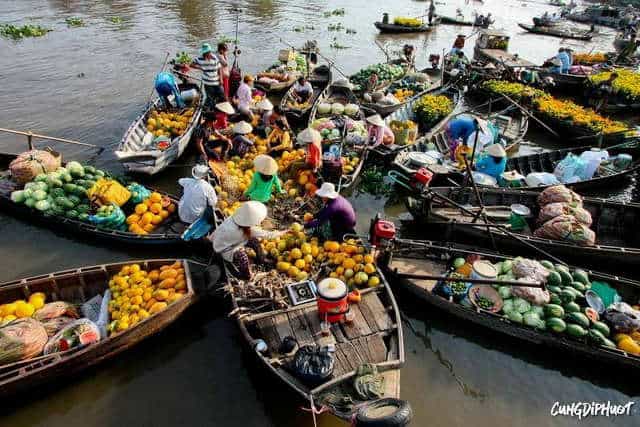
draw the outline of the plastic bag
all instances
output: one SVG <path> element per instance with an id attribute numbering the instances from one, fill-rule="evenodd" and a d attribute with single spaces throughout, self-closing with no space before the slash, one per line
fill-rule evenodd
<path id="1" fill-rule="evenodd" d="M 563 185 L 556 185 L 546 189 L 539 194 L 537 201 L 540 206 L 544 206 L 550 203 L 560 202 L 572 204 L 574 206 L 581 206 L 583 201 L 581 196 L 571 190 Z"/>
<path id="2" fill-rule="evenodd" d="M 100 341 L 100 332 L 98 326 L 87 318 L 79 319 L 68 325 L 61 330 L 51 338 L 49 340 L 44 347 L 44 354 L 49 354 L 67 350 L 82 345 L 87 345 Z"/>
<path id="3" fill-rule="evenodd" d="M 74 305 L 66 302 L 59 301 L 48 303 L 34 313 L 33 317 L 37 320 L 41 321 L 45 321 L 51 319 L 64 316 L 73 318 L 78 319 L 79 315 Z"/>
<path id="4" fill-rule="evenodd" d="M 550 303 L 550 294 L 548 290 L 544 290 L 540 288 L 533 287 L 519 286 L 513 286 L 511 290 L 512 295 L 523 299 L 534 305 L 540 306 L 546 304 Z M 526 282 L 531 282 L 530 278 L 521 278 L 517 281 Z"/>
<path id="5" fill-rule="evenodd" d="M 604 317 L 607 322 L 612 325 L 616 332 L 629 334 L 640 329 L 640 312 L 623 302 L 618 302 L 610 305 L 605 312 Z"/>
<path id="6" fill-rule="evenodd" d="M 574 182 L 582 180 L 581 176 L 584 176 L 587 167 L 587 163 L 576 155 L 569 153 L 566 157 L 557 164 L 554 170 L 554 174 L 560 182 L 567 183 Z"/>
<path id="7" fill-rule="evenodd" d="M 63 316 L 50 319 L 42 322 L 42 324 L 45 329 L 49 338 L 55 335 L 61 330 L 77 319 L 75 319 L 70 317 Z"/>
<path id="8" fill-rule="evenodd" d="M 594 246 L 596 238 L 595 233 L 586 226 L 582 224 L 574 217 L 570 215 L 561 215 L 546 222 L 533 233 L 535 237 L 571 242 L 581 246 Z"/>
<path id="9" fill-rule="evenodd" d="M 127 188 L 131 193 L 131 197 L 129 201 L 134 204 L 138 204 L 144 201 L 150 197 L 151 191 L 145 187 L 137 183 L 131 183 Z"/>
<path id="10" fill-rule="evenodd" d="M 120 207 L 114 204 L 114 208 L 111 214 L 107 215 L 108 216 L 98 215 L 98 214 L 89 216 L 89 221 L 94 224 L 100 228 L 114 230 L 118 229 L 122 230 L 126 229 L 126 217 L 124 213 L 120 208 Z"/>
<path id="11" fill-rule="evenodd" d="M 22 184 L 32 181 L 37 175 L 55 171 L 61 166 L 61 157 L 58 153 L 41 150 L 31 150 L 20 154 L 10 163 L 9 168 L 11 172 L 12 180 Z"/>
<path id="12" fill-rule="evenodd" d="M 575 217 L 577 221 L 587 226 L 592 225 L 592 218 L 590 212 L 581 207 L 574 207 L 567 203 L 555 202 L 557 203 L 551 203 L 543 206 L 538 215 L 538 223 L 543 224 L 552 219 L 561 215 L 570 215 Z"/>
<path id="13" fill-rule="evenodd" d="M 532 172 L 527 175 L 525 179 L 527 186 L 533 187 L 553 185 L 559 184 L 559 182 L 555 175 L 547 172 Z"/>
<path id="14" fill-rule="evenodd" d="M 106 178 L 99 178 L 96 182 L 87 192 L 88 199 L 99 201 L 102 205 L 115 204 L 118 206 L 122 206 L 128 201 L 131 196 L 131 192 L 115 180 Z"/>
<path id="15" fill-rule="evenodd" d="M 23 318 L 12 321 L 8 324 L 0 328 L 0 366 L 18 361 L 29 359 L 38 355 L 41 353 L 47 341 L 47 332 L 40 322 L 31 318 Z"/>
<path id="16" fill-rule="evenodd" d="M 547 278 L 549 275 L 549 271 L 539 262 L 534 260 L 523 258 L 515 258 L 512 263 L 512 269 L 514 276 L 518 279 L 524 278 L 534 282 L 539 282 L 546 283 Z"/>
<path id="17" fill-rule="evenodd" d="M 316 345 L 305 345 L 296 351 L 292 365 L 292 368 L 295 375 L 305 383 L 311 385 L 318 385 L 325 382 L 333 375 L 334 365 L 334 357 L 329 351 L 327 347 L 320 347 Z"/>

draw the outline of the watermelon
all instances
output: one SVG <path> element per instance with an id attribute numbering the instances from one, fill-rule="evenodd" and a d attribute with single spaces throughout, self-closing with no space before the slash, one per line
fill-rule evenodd
<path id="1" fill-rule="evenodd" d="M 89 220 L 89 214 L 83 212 L 78 215 L 78 220 L 85 221 L 83 222 L 88 222 Z"/>
<path id="2" fill-rule="evenodd" d="M 558 294 L 560 293 L 562 289 L 560 286 L 555 286 L 551 285 L 546 288 L 552 293 Z"/>
<path id="3" fill-rule="evenodd" d="M 71 194 L 75 192 L 77 188 L 77 185 L 73 183 L 65 183 L 62 187 L 63 191 L 66 193 L 67 193 Z"/>
<path id="4" fill-rule="evenodd" d="M 54 199 L 58 197 L 64 197 L 65 195 L 65 190 L 62 188 L 53 188 L 49 193 Z"/>
<path id="5" fill-rule="evenodd" d="M 561 319 L 555 317 L 551 317 L 546 319 L 546 327 L 554 332 L 559 333 L 561 333 L 565 331 L 567 327 L 566 323 Z"/>
<path id="6" fill-rule="evenodd" d="M 68 198 L 69 201 L 75 206 L 77 206 L 79 203 L 80 205 L 80 198 L 76 195 L 70 195 Z"/>
<path id="7" fill-rule="evenodd" d="M 565 312 L 563 308 L 559 305 L 553 304 L 548 304 L 544 306 L 544 312 L 547 318 L 548 317 L 562 318 L 565 316 Z"/>
<path id="8" fill-rule="evenodd" d="M 575 282 L 579 282 L 584 285 L 590 285 L 589 277 L 587 272 L 581 269 L 576 269 L 572 274 L 573 279 Z"/>
<path id="9" fill-rule="evenodd" d="M 94 181 L 96 179 L 94 175 L 92 174 L 85 174 L 84 179 L 87 181 Z"/>
<path id="10" fill-rule="evenodd" d="M 569 312 L 571 313 L 567 313 L 566 317 L 565 317 L 568 322 L 577 324 L 583 327 L 584 328 L 588 328 L 590 324 L 589 319 L 583 314 L 579 312 Z"/>
<path id="11" fill-rule="evenodd" d="M 575 300 L 576 296 L 574 293 L 569 290 L 565 288 L 563 288 L 559 295 L 562 301 L 565 303 L 573 302 Z"/>
<path id="12" fill-rule="evenodd" d="M 566 332 L 570 335 L 574 337 L 580 338 L 585 337 L 588 333 L 584 328 L 579 325 L 575 324 L 569 324 L 567 325 L 566 326 Z"/>
<path id="13" fill-rule="evenodd" d="M 558 272 L 561 277 L 562 285 L 565 286 L 570 286 L 573 281 L 573 277 L 571 275 L 568 271 L 569 270 L 561 269 L 557 269 L 556 271 Z"/>
<path id="14" fill-rule="evenodd" d="M 551 272 L 555 272 L 554 264 L 547 260 L 542 260 L 544 261 L 540 261 L 541 265 Z"/>
<path id="15" fill-rule="evenodd" d="M 575 281 L 571 283 L 571 287 L 582 293 L 586 290 L 586 288 L 584 284 L 580 282 Z"/>
<path id="16" fill-rule="evenodd" d="M 562 285 L 562 276 L 556 271 L 551 271 L 548 277 L 547 278 L 547 284 L 550 286 L 554 286 L 558 287 Z"/>
<path id="17" fill-rule="evenodd" d="M 94 176 L 95 175 L 98 178 L 105 177 L 106 175 L 106 174 L 103 170 L 97 169 L 96 168 Z"/>
<path id="18" fill-rule="evenodd" d="M 563 306 L 566 313 L 580 312 L 580 307 L 577 303 L 573 302 L 568 302 Z"/>
<path id="19" fill-rule="evenodd" d="M 85 174 L 95 174 L 96 170 L 96 168 L 92 166 L 88 165 L 85 165 L 84 168 Z"/>
<path id="20" fill-rule="evenodd" d="M 551 293 L 550 296 L 550 303 L 553 304 L 559 305 L 562 304 L 562 301 L 558 294 L 554 293 Z"/>
<path id="21" fill-rule="evenodd" d="M 85 213 L 89 212 L 90 208 L 90 206 L 86 204 L 81 204 L 77 206 L 76 205 L 76 210 L 80 213 Z"/>
<path id="22" fill-rule="evenodd" d="M 616 344 L 612 341 L 606 338 L 605 338 L 602 343 L 601 345 L 605 347 L 611 348 L 613 349 L 617 348 Z"/>
<path id="23" fill-rule="evenodd" d="M 606 337 L 598 330 L 594 328 L 592 328 L 588 330 L 588 340 L 597 345 L 601 345 L 603 344 Z"/>
<path id="24" fill-rule="evenodd" d="M 610 334 L 610 330 L 607 324 L 604 323 L 599 321 L 595 321 L 594 323 L 593 321 L 592 329 L 595 329 L 599 331 L 604 337 L 608 337 Z"/>
<path id="25" fill-rule="evenodd" d="M 75 209 L 71 209 L 66 212 L 66 216 L 71 219 L 75 219 L 77 218 L 79 214 L 78 213 Z"/>

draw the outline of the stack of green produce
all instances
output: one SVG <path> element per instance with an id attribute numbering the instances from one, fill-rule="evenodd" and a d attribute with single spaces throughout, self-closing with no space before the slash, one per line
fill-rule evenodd
<path id="1" fill-rule="evenodd" d="M 393 93 L 395 91 L 399 89 L 411 90 L 415 93 L 419 93 L 424 91 L 428 88 L 429 84 L 428 82 L 421 82 L 406 78 L 404 78 L 395 82 L 389 87 L 389 91 Z"/>
<path id="2" fill-rule="evenodd" d="M 579 269 L 571 271 L 565 265 L 555 265 L 548 261 L 540 262 L 549 272 L 546 285 L 550 296 L 550 302 L 541 306 L 534 305 L 523 299 L 512 296 L 512 286 L 494 286 L 498 291 L 504 302 L 502 313 L 509 321 L 529 326 L 541 330 L 548 330 L 554 333 L 562 334 L 575 339 L 586 340 L 594 345 L 615 348 L 615 344 L 609 339 L 610 329 L 606 323 L 599 321 L 598 314 L 586 304 L 584 292 L 591 287 L 589 276 L 586 271 Z M 516 279 L 512 270 L 513 262 L 509 259 L 494 265 L 500 273 L 497 279 L 503 281 L 511 281 Z"/>
<path id="3" fill-rule="evenodd" d="M 304 75 L 306 75 L 307 71 L 307 64 L 305 56 L 299 53 L 295 53 L 296 70 Z"/>
<path id="4" fill-rule="evenodd" d="M 382 63 L 371 65 L 362 69 L 350 77 L 350 81 L 359 88 L 365 87 L 369 79 L 374 73 L 377 75 L 379 83 L 387 82 L 391 82 L 400 78 L 404 75 L 405 71 L 402 66 L 393 64 Z"/>
<path id="5" fill-rule="evenodd" d="M 60 167 L 56 171 L 36 176 L 33 181 L 25 184 L 24 189 L 12 192 L 11 197 L 12 201 L 40 211 L 47 216 L 57 216 L 89 222 L 89 215 L 90 205 L 85 191 L 92 187 L 99 178 L 105 176 L 105 172 L 90 166 L 84 166 L 77 162 L 71 161 L 64 167 Z"/>

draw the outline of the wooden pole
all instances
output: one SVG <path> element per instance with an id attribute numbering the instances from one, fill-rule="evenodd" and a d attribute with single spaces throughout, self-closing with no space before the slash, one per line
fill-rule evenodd
<path id="1" fill-rule="evenodd" d="M 0 132 L 5 132 L 20 135 L 26 136 L 28 140 L 28 145 L 30 150 L 34 149 L 33 148 L 33 138 L 37 138 L 60 142 L 73 145 L 77 145 L 89 147 L 98 149 L 100 152 L 104 150 L 104 147 L 100 147 L 96 145 L 68 139 L 53 137 L 45 135 L 37 134 L 30 131 L 20 131 L 9 129 L 4 128 L 0 128 Z"/>
<path id="2" fill-rule="evenodd" d="M 519 104 L 515 101 L 506 95 L 504 94 L 498 94 L 519 108 L 529 117 L 533 119 L 537 122 L 556 137 L 556 138 L 560 138 L 560 135 L 539 119 L 536 117 L 524 107 Z"/>

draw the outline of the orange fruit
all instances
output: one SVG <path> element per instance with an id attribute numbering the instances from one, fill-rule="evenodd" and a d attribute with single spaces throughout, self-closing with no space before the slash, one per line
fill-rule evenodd
<path id="1" fill-rule="evenodd" d="M 170 204 L 167 208 L 168 212 L 171 213 L 175 212 L 176 206 L 175 208 L 175 204 L 171 203 L 173 204 Z"/>
<path id="2" fill-rule="evenodd" d="M 154 215 L 153 219 L 151 220 L 151 224 L 156 225 L 160 224 L 163 220 L 163 218 L 159 215 Z"/>
<path id="3" fill-rule="evenodd" d="M 155 214 L 160 214 L 158 213 L 162 210 L 162 206 L 159 202 L 153 202 L 149 210 Z"/>
<path id="4" fill-rule="evenodd" d="M 153 231 L 153 229 L 156 227 L 151 223 L 149 223 L 144 226 L 143 227 L 143 231 L 148 232 L 146 233 Z"/>
<path id="5" fill-rule="evenodd" d="M 145 213 L 148 209 L 147 205 L 141 203 L 135 206 L 135 212 L 137 215 L 141 215 Z"/>
<path id="6" fill-rule="evenodd" d="M 346 258 L 342 263 L 342 267 L 345 269 L 353 269 L 356 264 L 356 263 L 353 259 L 349 258 Z"/>
<path id="7" fill-rule="evenodd" d="M 168 211 L 166 210 L 162 210 L 159 214 L 163 221 L 165 219 L 170 215 Z"/>
<path id="8" fill-rule="evenodd" d="M 140 216 L 136 214 L 131 214 L 133 215 L 128 216 L 126 220 L 126 223 L 129 225 L 136 223 L 138 223 L 140 220 Z"/>
<path id="9" fill-rule="evenodd" d="M 143 214 L 141 220 L 140 225 L 144 227 L 145 226 L 151 223 L 152 220 L 154 216 L 153 213 L 149 212 L 147 212 Z"/>
<path id="10" fill-rule="evenodd" d="M 162 200 L 162 196 L 161 194 L 157 192 L 153 192 L 150 196 L 149 198 L 153 203 L 159 202 Z"/>

